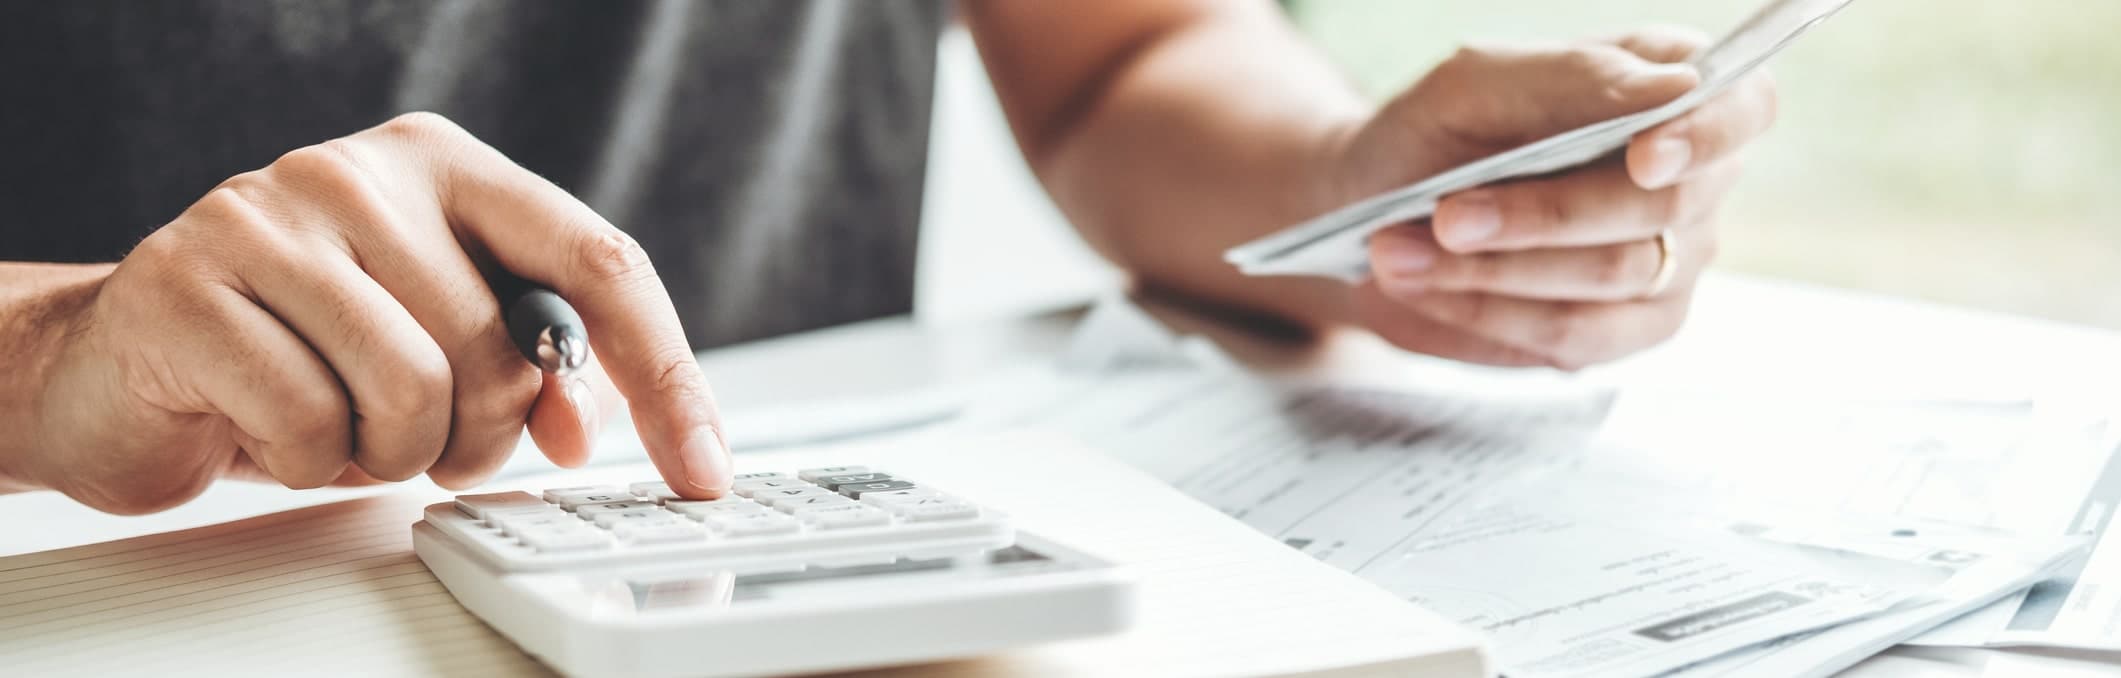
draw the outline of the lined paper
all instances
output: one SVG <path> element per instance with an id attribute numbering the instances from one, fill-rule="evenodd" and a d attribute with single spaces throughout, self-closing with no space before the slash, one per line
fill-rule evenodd
<path id="1" fill-rule="evenodd" d="M 294 510 L 223 524 L 120 541 L 0 559 L 0 652 L 13 675 L 195 675 L 329 673 L 520 675 L 543 673 L 545 669 L 461 608 L 412 553 L 409 526 L 433 495 L 395 494 Z"/>
<path id="2" fill-rule="evenodd" d="M 422 491 L 352 500 L 190 530 L 0 559 L 0 654 L 10 675 L 222 675 L 237 674 L 546 675 L 550 671 L 460 607 L 412 552 L 409 527 L 438 495 Z M 1135 628 L 1123 635 L 1047 645 L 981 659 L 907 668 L 925 675 L 1086 675 L 1383 674 L 1420 666 L 1448 675 L 1479 675 L 1485 671 L 1475 637 L 1346 573 L 1314 561 L 1190 499 L 1136 470 L 1058 438 L 1016 434 L 946 443 L 918 442 L 888 449 L 855 447 L 739 456 L 745 469 L 786 469 L 846 463 L 874 463 L 1008 512 L 1019 526 L 1129 566 L 1142 585 L 1143 608 Z M 536 476 L 511 485 L 527 488 L 637 480 L 655 475 L 643 465 Z"/>

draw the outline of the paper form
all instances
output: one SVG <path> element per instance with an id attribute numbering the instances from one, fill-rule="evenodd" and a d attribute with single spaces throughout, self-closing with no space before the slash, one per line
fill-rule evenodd
<path id="1" fill-rule="evenodd" d="M 537 675 L 547 670 L 458 606 L 411 552 L 408 527 L 439 494 L 407 493 L 310 508 L 199 529 L 0 559 L 0 649 L 9 673 L 24 675 L 199 675 L 256 674 Z M 1445 676 L 1487 675 L 1477 637 L 1353 578 L 1290 551 L 1128 467 L 1052 437 L 1006 436 L 739 456 L 743 468 L 787 469 L 843 463 L 880 464 L 1003 510 L 1021 527 L 1131 566 L 1144 588 L 1140 621 L 1127 635 L 1050 645 L 976 660 L 907 669 L 921 675 L 989 675 L 1002 671 L 1058 675 L 1202 676 L 1269 673 L 1402 674 L 1414 667 Z M 521 488 L 631 481 L 655 476 L 646 465 L 539 476 Z"/>
<path id="2" fill-rule="evenodd" d="M 1268 383 L 1237 374 L 1158 370 L 1097 377 L 1018 413 L 1019 419 L 1073 431 L 1184 492 L 1301 551 L 1492 636 L 1503 670 L 1513 676 L 1645 675 L 1668 671 L 1771 639 L 1883 612 L 1946 576 L 1931 570 L 1911 571 L 1879 558 L 1860 568 L 1790 556 L 1790 549 L 1713 526 L 1693 526 L 1524 494 L 1529 476 L 1572 470 L 1604 419 L 1610 399 L 1599 395 L 1488 400 Z"/>
<path id="3" fill-rule="evenodd" d="M 2079 409 L 2032 403 L 1762 403 L 1657 394 L 1631 394 L 1620 399 L 1603 435 L 1606 442 L 1585 464 L 1657 483 L 1656 493 L 1713 503 L 1727 510 L 1773 510 L 1785 514 L 1885 516 L 2047 536 L 2088 534 L 2099 540 L 2115 506 L 2121 506 L 2121 459 L 2114 455 L 2117 431 L 2112 419 Z M 2121 616 L 2121 595 L 2101 600 L 2102 591 L 2121 590 L 2121 547 L 2101 543 L 2087 558 L 2056 568 L 2056 578 L 1909 641 L 1926 645 L 1993 645 L 2036 644 L 2121 649 L 2121 636 L 2108 631 Z"/>
<path id="4" fill-rule="evenodd" d="M 1670 674 L 1665 678 L 1701 678 L 1770 675 L 1797 678 L 1827 676 L 1958 616 L 2032 585 L 2076 557 L 2086 542 L 2081 538 L 2056 538 L 1987 531 L 1956 526 L 1921 524 L 1919 531 L 1904 527 L 1844 523 L 1813 530 L 1778 530 L 1797 534 L 1776 535 L 1774 530 L 1763 536 L 1802 544 L 1851 549 L 1939 569 L 1950 577 L 1926 591 L 1930 604 L 1904 605 L 1885 614 L 1820 631 L 1783 638 L 1763 646 L 1745 649 Z"/>

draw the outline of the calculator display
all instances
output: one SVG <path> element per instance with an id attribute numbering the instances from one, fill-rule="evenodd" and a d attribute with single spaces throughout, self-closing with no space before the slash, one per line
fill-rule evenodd
<path id="1" fill-rule="evenodd" d="M 949 586 L 972 582 L 1076 570 L 1091 566 L 1092 562 L 1048 543 L 1022 543 L 1008 547 L 959 555 L 918 558 L 883 558 L 876 562 L 823 566 L 791 567 L 783 570 L 739 574 L 725 570 L 705 572 L 583 578 L 582 601 L 598 615 L 626 616 L 661 612 L 739 606 L 753 602 L 825 599 L 871 594 L 881 591 L 902 591 L 925 586 Z"/>

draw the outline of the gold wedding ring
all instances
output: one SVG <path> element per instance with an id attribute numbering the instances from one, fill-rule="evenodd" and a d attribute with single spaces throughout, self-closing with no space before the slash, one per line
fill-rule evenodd
<path id="1" fill-rule="evenodd" d="M 1674 278 L 1678 269 L 1677 244 L 1673 229 L 1666 228 L 1659 233 L 1655 240 L 1659 256 L 1658 268 L 1642 298 L 1654 298 L 1664 293 Z"/>

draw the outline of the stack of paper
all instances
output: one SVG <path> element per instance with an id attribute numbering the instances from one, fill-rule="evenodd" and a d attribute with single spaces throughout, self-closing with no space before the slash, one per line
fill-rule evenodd
<path id="1" fill-rule="evenodd" d="M 1511 676 L 1814 675 L 1829 673 L 2028 587 L 2062 568 L 2084 543 L 2053 524 L 2077 502 L 2055 481 L 2104 465 L 2111 446 L 2096 420 L 2034 416 L 2020 409 L 1925 408 L 1908 406 L 1796 405 L 1598 391 L 1516 394 L 1506 390 L 1381 390 L 1264 380 L 1196 357 L 1203 350 L 1132 316 L 1140 311 L 1114 302 L 1093 312 L 1069 355 L 1107 357 L 1069 363 L 1093 368 L 1054 374 L 1042 397 L 986 412 L 988 420 L 1068 430 L 1293 548 L 1491 636 L 1500 666 Z M 2011 501 L 2036 484 L 2066 495 L 2050 502 Z"/>

